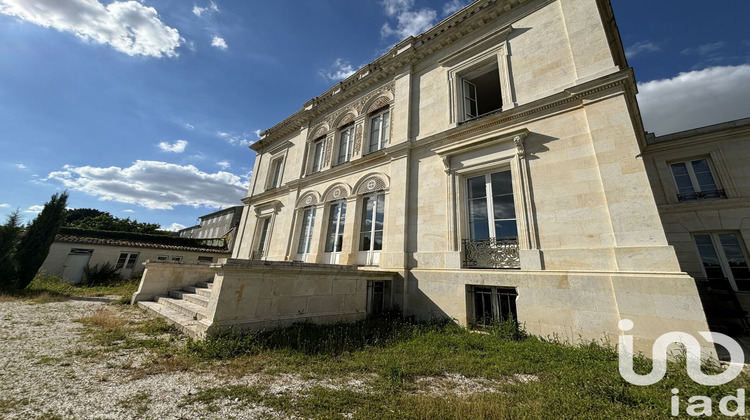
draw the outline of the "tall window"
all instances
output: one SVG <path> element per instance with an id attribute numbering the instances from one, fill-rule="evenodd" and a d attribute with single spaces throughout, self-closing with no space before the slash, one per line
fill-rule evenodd
<path id="1" fill-rule="evenodd" d="M 470 309 L 471 311 L 470 317 L 471 323 L 477 326 L 488 326 L 500 322 L 511 320 L 517 321 L 517 313 L 516 302 L 517 294 L 516 290 L 511 288 L 491 287 L 469 286 Z"/>
<path id="2" fill-rule="evenodd" d="M 496 61 L 491 64 L 472 71 L 463 75 L 461 79 L 463 121 L 469 120 L 475 118 L 502 110 L 502 99 L 499 70 Z"/>
<path id="3" fill-rule="evenodd" d="M 323 165 L 325 149 L 325 139 L 324 137 L 317 140 L 313 143 L 312 148 L 313 153 L 312 160 L 311 173 L 317 172 L 321 170 Z"/>
<path id="4" fill-rule="evenodd" d="M 313 235 L 314 221 L 316 211 L 316 207 L 309 207 L 304 209 L 297 252 L 299 254 L 307 254 L 310 252 L 312 239 Z"/>
<path id="5" fill-rule="evenodd" d="M 342 248 L 345 219 L 346 209 L 346 202 L 341 201 L 330 205 L 330 208 L 328 224 L 328 233 L 325 252 L 341 252 Z"/>
<path id="6" fill-rule="evenodd" d="M 368 315 L 376 315 L 384 312 L 390 308 L 390 301 L 391 293 L 390 291 L 391 281 L 373 281 L 371 280 L 367 282 L 367 290 L 366 311 Z"/>
<path id="7" fill-rule="evenodd" d="M 256 250 L 253 252 L 252 259 L 260 259 L 267 256 L 267 247 L 269 230 L 271 218 L 267 217 L 260 221 L 261 225 Z"/>
<path id="8" fill-rule="evenodd" d="M 517 229 L 511 175 L 510 170 L 469 178 L 467 182 L 468 198 L 468 218 L 470 239 L 479 240 L 491 238 L 506 239 L 517 239 Z"/>
<path id="9" fill-rule="evenodd" d="M 368 153 L 372 153 L 386 147 L 388 142 L 389 126 L 389 109 L 386 108 L 373 114 L 370 119 L 370 133 Z"/>
<path id="10" fill-rule="evenodd" d="M 677 189 L 679 201 L 690 201 L 704 199 L 726 198 L 724 191 L 719 189 L 716 182 L 707 159 L 697 159 L 689 161 L 673 163 L 670 165 L 671 169 Z"/>
<path id="11" fill-rule="evenodd" d="M 278 158 L 273 160 L 271 164 L 271 171 L 266 190 L 271 189 L 279 187 L 281 182 L 281 175 L 283 162 L 283 158 Z M 226 216 L 229 217 L 229 215 Z"/>
<path id="12" fill-rule="evenodd" d="M 382 250 L 384 214 L 385 196 L 384 192 L 376 195 L 368 196 L 363 199 L 362 218 L 360 237 L 360 251 L 368 251 L 370 252 Z"/>
<path id="13" fill-rule="evenodd" d="M 352 123 L 341 130 L 339 136 L 339 149 L 337 161 L 337 164 L 341 164 L 350 161 L 352 154 L 353 150 L 354 138 L 354 124 Z"/>
<path id="14" fill-rule="evenodd" d="M 750 272 L 745 253 L 738 235 L 730 232 L 716 233 L 694 234 L 694 238 L 703 266 L 704 272 L 709 280 L 727 279 L 734 290 L 743 291 L 750 291 Z"/>

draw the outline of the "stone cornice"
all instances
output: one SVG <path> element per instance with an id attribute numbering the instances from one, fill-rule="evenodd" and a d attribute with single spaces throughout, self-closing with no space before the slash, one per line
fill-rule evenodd
<path id="1" fill-rule="evenodd" d="M 250 146 L 252 150 L 258 151 L 277 140 L 294 132 L 313 120 L 332 111 L 357 95 L 385 81 L 393 79 L 401 69 L 408 65 L 412 65 L 457 41 L 473 31 L 481 28 L 522 5 L 534 3 L 528 0 L 479 0 L 463 8 L 425 32 L 415 37 L 408 37 L 378 59 L 356 71 L 353 75 L 333 86 L 321 95 L 306 102 L 301 109 L 279 123 L 261 133 L 261 139 Z M 535 2 L 544 5 L 549 3 L 553 0 L 539 0 Z"/>
<path id="2" fill-rule="evenodd" d="M 750 117 L 745 119 L 737 120 L 705 127 L 649 138 L 647 147 L 645 153 L 649 154 L 677 148 L 692 146 L 704 143 L 708 143 L 736 138 L 750 137 Z"/>

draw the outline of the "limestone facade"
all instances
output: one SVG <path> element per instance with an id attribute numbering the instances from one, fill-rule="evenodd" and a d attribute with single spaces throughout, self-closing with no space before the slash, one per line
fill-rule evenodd
<path id="1" fill-rule="evenodd" d="M 667 331 L 697 332 L 708 329 L 693 279 L 684 273 L 665 234 L 641 155 L 646 143 L 635 98 L 636 86 L 632 70 L 627 65 L 608 0 L 477 0 L 418 37 L 410 37 L 271 128 L 252 147 L 257 156 L 232 258 L 364 266 L 401 275 L 391 289 L 394 303 L 409 315 L 450 317 L 465 326 L 514 315 L 533 334 L 575 341 L 617 337 L 619 320 L 633 319 L 636 348 L 649 351 L 654 338 Z"/>

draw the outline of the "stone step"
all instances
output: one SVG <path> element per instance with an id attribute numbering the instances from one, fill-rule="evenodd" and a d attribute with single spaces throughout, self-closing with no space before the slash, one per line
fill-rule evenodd
<path id="1" fill-rule="evenodd" d="M 184 291 L 175 290 L 169 292 L 169 297 L 176 299 L 181 299 L 187 302 L 201 306 L 204 308 L 208 307 L 209 298 L 204 296 L 197 295 L 197 294 Z"/>
<path id="2" fill-rule="evenodd" d="M 183 333 L 194 339 L 201 339 L 206 328 L 200 321 L 188 316 L 169 307 L 161 304 L 155 301 L 139 301 L 138 306 L 145 309 L 150 312 L 165 319 L 166 322 L 174 326 Z"/>
<path id="3" fill-rule="evenodd" d="M 183 315 L 195 320 L 201 320 L 206 318 L 206 307 L 180 299 L 163 296 L 155 297 L 155 302 L 167 307 L 178 312 Z"/>
<path id="4" fill-rule="evenodd" d="M 213 281 L 201 281 L 203 282 L 198 282 L 195 287 L 201 288 L 205 288 L 212 289 L 213 287 Z"/>
<path id="5" fill-rule="evenodd" d="M 187 286 L 189 287 L 184 287 L 183 290 L 188 292 L 209 298 L 210 298 L 212 289 L 207 288 L 203 288 L 191 286 Z"/>

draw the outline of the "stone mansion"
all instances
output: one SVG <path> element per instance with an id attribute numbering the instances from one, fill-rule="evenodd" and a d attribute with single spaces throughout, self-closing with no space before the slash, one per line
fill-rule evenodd
<path id="1" fill-rule="evenodd" d="M 204 331 L 231 325 L 247 327 L 305 319 L 322 320 L 353 319 L 394 306 L 417 318 L 448 317 L 462 325 L 477 326 L 515 317 L 529 333 L 575 341 L 617 337 L 619 320 L 632 319 L 636 348 L 650 351 L 654 338 L 668 331 L 698 332 L 709 329 L 695 281 L 681 269 L 675 250 L 668 242 L 642 156 L 648 144 L 635 98 L 636 82 L 626 60 L 609 0 L 477 0 L 418 36 L 408 38 L 263 133 L 251 147 L 257 155 L 231 259 L 221 265 L 189 268 L 214 279 L 211 295 L 206 293 L 205 314 L 196 316 Z M 189 267 L 149 263 L 137 300 L 145 301 L 202 277 L 186 274 Z M 146 294 L 147 282 L 160 277 L 171 282 Z"/>

